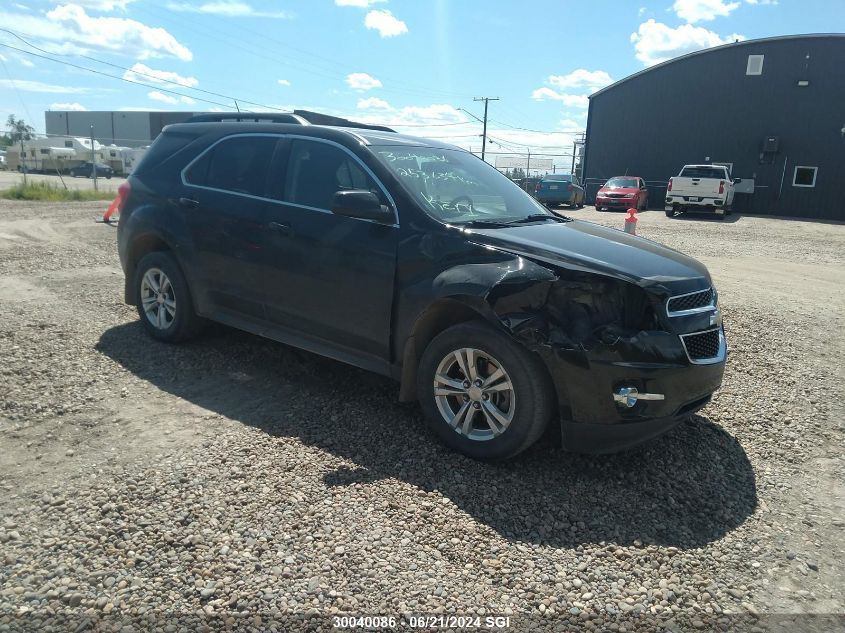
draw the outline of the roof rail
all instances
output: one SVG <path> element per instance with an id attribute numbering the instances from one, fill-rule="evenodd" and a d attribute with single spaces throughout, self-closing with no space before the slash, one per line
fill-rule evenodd
<path id="1" fill-rule="evenodd" d="M 189 123 L 234 121 L 237 122 L 267 122 L 301 124 L 309 124 L 303 118 L 291 113 L 278 113 L 228 112 L 226 113 L 204 113 L 193 116 L 185 122 Z"/>
<path id="2" fill-rule="evenodd" d="M 389 132 L 395 132 L 395 130 L 385 126 L 361 123 L 339 117 L 303 110 L 294 110 L 294 114 L 315 125 L 321 125 L 339 127 L 345 127 L 361 129 L 368 129 Z"/>
<path id="3" fill-rule="evenodd" d="M 266 113 L 244 112 L 206 113 L 194 115 L 185 122 L 191 123 L 210 122 L 267 122 L 306 125 L 312 124 L 316 125 L 362 129 L 369 129 L 390 132 L 396 132 L 387 126 L 373 125 L 351 121 L 343 118 L 304 110 L 296 110 L 292 113 Z"/>

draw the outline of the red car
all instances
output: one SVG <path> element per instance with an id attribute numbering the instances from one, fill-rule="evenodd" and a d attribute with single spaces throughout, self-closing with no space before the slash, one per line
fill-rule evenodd
<path id="1" fill-rule="evenodd" d="M 634 176 L 612 177 L 596 194 L 595 208 L 599 211 L 605 209 L 619 209 L 626 210 L 633 207 L 639 211 L 648 208 L 648 191 L 642 178 Z"/>

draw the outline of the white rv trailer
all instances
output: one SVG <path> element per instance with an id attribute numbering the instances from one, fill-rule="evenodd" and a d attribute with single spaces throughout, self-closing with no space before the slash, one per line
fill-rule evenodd
<path id="1" fill-rule="evenodd" d="M 57 171 L 66 173 L 73 167 L 92 159 L 92 149 L 91 140 L 83 137 L 45 137 L 23 141 L 23 156 L 19 159 L 17 167 L 18 171 L 43 172 L 48 173 Z M 94 159 L 98 162 L 103 162 L 102 145 L 94 140 Z"/>

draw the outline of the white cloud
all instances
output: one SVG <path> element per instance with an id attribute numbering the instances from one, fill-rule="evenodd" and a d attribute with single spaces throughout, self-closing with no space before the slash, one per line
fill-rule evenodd
<path id="1" fill-rule="evenodd" d="M 57 93 L 76 94 L 88 92 L 85 88 L 49 84 L 38 81 L 15 79 L 0 79 L 0 87 L 15 88 L 22 91 L 45 93 Z"/>
<path id="2" fill-rule="evenodd" d="M 18 31 L 27 33 L 43 47 L 57 54 L 70 54 L 89 53 L 93 51 L 105 51 L 142 59 L 171 56 L 189 62 L 192 58 L 191 51 L 166 30 L 159 27 L 151 27 L 139 21 L 126 18 L 103 16 L 96 17 L 88 15 L 83 7 L 73 4 L 59 5 L 43 15 L 36 15 L 8 12 L 0 9 L 0 24 L 14 25 Z"/>
<path id="3" fill-rule="evenodd" d="M 382 38 L 397 36 L 409 32 L 406 23 L 398 19 L 388 10 L 372 10 L 366 14 L 364 23 L 366 28 L 377 30 Z"/>
<path id="4" fill-rule="evenodd" d="M 370 98 L 360 99 L 357 104 L 358 109 L 392 110 L 392 106 L 384 100 L 377 97 L 368 97 Z"/>
<path id="5" fill-rule="evenodd" d="M 778 0 L 745 0 L 747 4 L 756 5 L 777 5 L 779 4 Z"/>
<path id="6" fill-rule="evenodd" d="M 675 0 L 672 8 L 678 17 L 691 24 L 700 21 L 711 21 L 718 17 L 727 17 L 733 11 L 740 6 L 740 2 L 727 2 L 724 0 Z"/>
<path id="7" fill-rule="evenodd" d="M 170 104 L 180 104 L 192 105 L 196 103 L 194 99 L 186 96 L 177 96 L 163 93 L 163 92 L 155 90 L 148 93 L 147 96 L 152 100 Z"/>
<path id="8" fill-rule="evenodd" d="M 158 70 L 149 67 L 141 63 L 135 63 L 132 67 L 123 74 L 123 78 L 128 80 L 133 81 L 163 85 L 174 83 L 186 87 L 192 88 L 197 86 L 199 82 L 195 77 L 182 76 L 175 72 Z"/>
<path id="9" fill-rule="evenodd" d="M 31 68 L 36 65 L 23 55 L 14 52 L 10 52 L 11 57 L 16 61 L 27 68 Z M 10 61 L 10 58 L 0 54 L 0 61 L 5 62 Z"/>
<path id="10" fill-rule="evenodd" d="M 292 83 L 288 80 L 284 79 L 278 79 L 277 81 L 278 85 L 285 87 L 289 87 Z"/>
<path id="11" fill-rule="evenodd" d="M 49 107 L 50 110 L 64 111 L 85 111 L 88 109 L 86 107 L 77 102 L 68 103 L 59 102 L 55 103 L 52 103 Z"/>
<path id="12" fill-rule="evenodd" d="M 386 2 L 386 0 L 335 0 L 335 4 L 338 6 L 346 6 L 362 8 L 367 8 L 377 3 Z"/>
<path id="13" fill-rule="evenodd" d="M 109 12 L 113 11 L 117 9 L 124 10 L 126 9 L 126 5 L 134 0 L 74 0 L 73 4 L 86 8 L 98 11 Z"/>
<path id="14" fill-rule="evenodd" d="M 587 88 L 593 90 L 597 90 L 613 83 L 613 80 L 607 72 L 602 70 L 590 71 L 583 69 L 577 69 L 565 75 L 553 75 L 548 77 L 547 82 L 550 85 L 561 89 L 578 88 Z"/>
<path id="15" fill-rule="evenodd" d="M 290 12 L 280 11 L 262 11 L 255 8 L 249 4 L 235 0 L 223 0 L 219 1 L 212 1 L 197 5 L 183 2 L 175 2 L 167 4 L 167 8 L 174 11 L 219 15 L 227 17 L 252 17 L 275 18 L 285 19 L 291 17 Z"/>
<path id="16" fill-rule="evenodd" d="M 630 38 L 635 48 L 636 58 L 646 66 L 650 66 L 667 60 L 680 55 L 732 42 L 736 40 L 743 41 L 745 37 L 738 34 L 733 34 L 723 38 L 713 31 L 687 24 L 673 28 L 652 19 L 640 24 L 637 32 L 633 33 Z"/>
<path id="17" fill-rule="evenodd" d="M 366 73 L 351 73 L 346 78 L 346 83 L 354 90 L 363 92 L 372 89 L 382 87 L 382 82 L 379 80 Z"/>
<path id="18" fill-rule="evenodd" d="M 647 11 L 647 7 L 643 7 L 645 6 L 638 8 L 638 17 L 640 17 L 644 15 Z"/>
<path id="19" fill-rule="evenodd" d="M 580 95 L 560 93 L 548 87 L 541 87 L 532 92 L 532 98 L 538 101 L 542 101 L 547 99 L 559 101 L 568 107 L 583 108 L 587 108 L 589 104 L 589 99 L 588 95 Z"/>

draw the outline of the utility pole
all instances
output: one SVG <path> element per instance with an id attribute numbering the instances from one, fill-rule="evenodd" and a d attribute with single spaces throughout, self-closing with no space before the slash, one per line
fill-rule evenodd
<path id="1" fill-rule="evenodd" d="M 92 175 L 94 186 L 94 190 L 98 191 L 96 160 L 94 145 L 94 128 L 93 123 L 90 127 L 91 156 L 92 168 Z"/>
<path id="2" fill-rule="evenodd" d="M 23 142 L 23 134 L 21 134 L 20 143 L 20 162 L 23 173 L 24 184 L 24 188 L 28 187 L 27 186 L 27 172 L 25 152 Z"/>
<path id="3" fill-rule="evenodd" d="M 527 163 L 526 174 L 526 178 L 530 177 L 530 159 L 531 157 L 530 148 L 528 148 L 527 152 Z"/>
<path id="4" fill-rule="evenodd" d="M 499 100 L 499 98 L 492 97 L 483 97 L 479 98 L 474 98 L 473 101 L 484 101 L 484 110 L 483 127 L 482 144 L 481 159 L 484 160 L 485 158 L 485 154 L 487 133 L 487 125 L 488 105 L 489 101 L 493 100 L 494 101 Z"/>
<path id="5" fill-rule="evenodd" d="M 570 173 L 573 178 L 575 177 L 575 162 L 577 150 L 577 141 L 573 139 L 573 152 L 571 165 L 571 169 Z"/>

